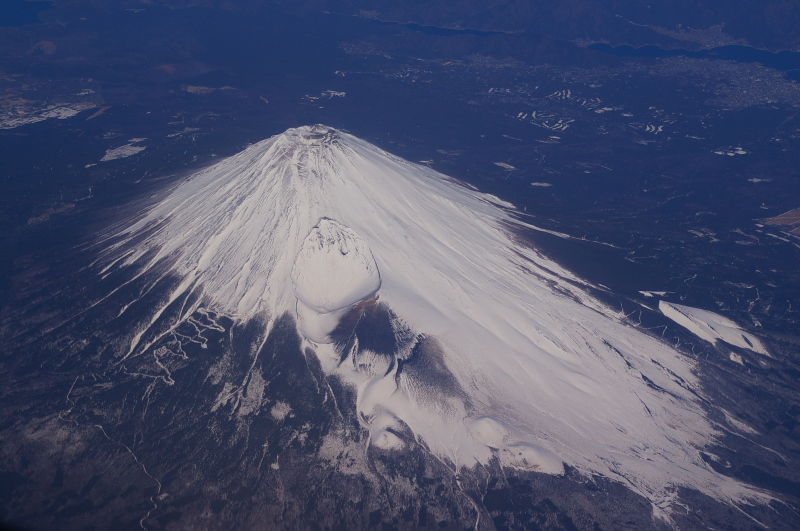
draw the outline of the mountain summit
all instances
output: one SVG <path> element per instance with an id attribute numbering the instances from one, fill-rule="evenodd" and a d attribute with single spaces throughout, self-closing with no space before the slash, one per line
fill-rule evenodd
<path id="1" fill-rule="evenodd" d="M 262 319 L 268 330 L 288 315 L 294 318 L 306 351 L 315 353 L 327 377 L 339 379 L 354 388 L 359 421 L 369 432 L 369 445 L 400 453 L 409 441 L 417 441 L 454 467 L 469 467 L 496 459 L 506 466 L 560 475 L 565 471 L 564 463 L 588 474 L 601 474 L 624 483 L 660 506 L 668 506 L 676 487 L 691 487 L 723 500 L 742 500 L 755 495 L 744 486 L 711 470 L 699 452 L 714 439 L 716 431 L 704 413 L 692 362 L 668 345 L 629 324 L 589 294 L 587 284 L 533 248 L 520 243 L 512 232 L 525 229 L 511 205 L 423 166 L 409 163 L 346 133 L 319 125 L 292 129 L 261 142 L 188 178 L 127 226 L 117 230 L 101 255 L 106 269 L 130 270 L 132 276 L 174 277 L 173 287 L 119 353 L 121 361 L 140 355 L 200 309 L 208 309 L 240 322 Z M 166 325 L 164 315 L 178 301 L 183 301 Z"/>

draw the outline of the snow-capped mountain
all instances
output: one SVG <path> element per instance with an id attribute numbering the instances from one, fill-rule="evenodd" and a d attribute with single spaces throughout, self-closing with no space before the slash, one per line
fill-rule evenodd
<path id="1" fill-rule="evenodd" d="M 718 499 L 735 502 L 761 496 L 740 483 L 712 471 L 699 454 L 718 434 L 704 412 L 703 396 L 690 360 L 666 343 L 634 327 L 589 294 L 589 285 L 514 236 L 525 228 L 513 206 L 423 166 L 406 162 L 346 133 L 318 125 L 293 129 L 261 142 L 186 179 L 132 221 L 116 227 L 101 240 L 98 266 L 101 276 L 126 271 L 129 283 L 141 278 L 173 279 L 171 287 L 117 352 L 117 364 L 141 356 L 200 310 L 216 312 L 237 322 L 260 320 L 268 331 L 287 315 L 293 316 L 306 350 L 313 351 L 326 375 L 342 379 L 356 390 L 356 408 L 373 446 L 402 453 L 411 437 L 453 467 L 471 467 L 498 459 L 502 465 L 559 475 L 568 467 L 625 483 L 659 507 L 667 507 L 677 487 L 692 487 Z M 372 325 L 391 331 L 378 341 L 368 333 Z"/>

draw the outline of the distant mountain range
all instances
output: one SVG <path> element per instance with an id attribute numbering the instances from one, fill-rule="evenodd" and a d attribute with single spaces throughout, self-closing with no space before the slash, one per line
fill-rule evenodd
<path id="1" fill-rule="evenodd" d="M 508 1 L 454 0 L 308 0 L 304 2 L 276 0 L 291 9 L 324 10 L 358 14 L 388 21 L 409 22 L 425 25 L 510 32 L 523 31 L 561 39 L 634 45 L 656 44 L 668 47 L 695 48 L 737 43 L 773 50 L 800 50 L 800 3 L 787 0 L 716 0 L 649 2 L 633 0 L 512 0 Z"/>

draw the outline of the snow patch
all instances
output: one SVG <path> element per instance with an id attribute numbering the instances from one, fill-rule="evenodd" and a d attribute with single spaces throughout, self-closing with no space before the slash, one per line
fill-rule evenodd
<path id="1" fill-rule="evenodd" d="M 471 420 L 468 425 L 470 433 L 478 440 L 490 447 L 498 449 L 504 446 L 509 435 L 509 429 L 501 422 L 491 417 L 483 416 Z"/>
<path id="2" fill-rule="evenodd" d="M 564 474 L 564 466 L 562 461 L 554 452 L 530 443 L 523 442 L 506 446 L 501 450 L 501 463 L 516 468 L 536 471 L 554 475 L 560 475 Z"/>
<path id="3" fill-rule="evenodd" d="M 273 419 L 277 421 L 281 421 L 285 419 L 291 411 L 291 407 L 286 402 L 278 401 L 270 410 L 270 414 Z"/>
<path id="4" fill-rule="evenodd" d="M 401 450 L 405 448 L 405 442 L 394 432 L 400 429 L 398 421 L 393 415 L 386 413 L 382 413 L 372 420 L 370 434 L 370 444 L 376 447 L 386 450 Z"/>
<path id="5" fill-rule="evenodd" d="M 96 107 L 96 104 L 89 102 L 81 102 L 54 106 L 28 113 L 21 112 L 17 114 L 10 113 L 6 115 L 0 116 L 0 129 L 11 129 L 25 125 L 35 123 L 49 119 L 68 119 L 78 114 L 83 111 Z"/>
<path id="6" fill-rule="evenodd" d="M 735 322 L 727 318 L 709 311 L 668 302 L 661 300 L 659 304 L 659 309 L 665 316 L 707 342 L 714 343 L 720 339 L 729 344 L 771 357 L 767 350 L 758 338 L 753 335 L 743 331 Z"/>
<path id="7" fill-rule="evenodd" d="M 502 465 L 520 469 L 530 470 L 555 475 L 560 475 L 564 473 L 563 461 L 557 454 L 552 451 L 532 443 L 518 440 L 512 433 L 512 429 L 502 421 L 488 416 L 482 416 L 471 420 L 468 424 L 469 430 L 472 436 L 487 446 L 494 449 L 499 450 L 499 457 Z"/>
<path id="8" fill-rule="evenodd" d="M 127 144 L 119 147 L 107 150 L 104 156 L 99 161 L 104 162 L 129 157 L 138 153 L 146 149 L 146 146 L 139 146 L 132 144 Z"/>
<path id="9" fill-rule="evenodd" d="M 740 421 L 735 418 L 726 410 L 722 409 L 722 411 L 728 424 L 742 432 L 752 435 L 757 435 L 758 432 L 746 424 Z"/>

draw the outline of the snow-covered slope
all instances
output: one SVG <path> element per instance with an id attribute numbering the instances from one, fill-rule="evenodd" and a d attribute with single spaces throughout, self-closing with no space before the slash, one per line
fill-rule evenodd
<path id="1" fill-rule="evenodd" d="M 768 356 L 768 352 L 760 340 L 754 336 L 742 330 L 740 326 L 731 320 L 718 314 L 705 310 L 663 301 L 659 301 L 659 309 L 664 315 L 700 338 L 711 343 L 721 340 L 731 345 L 747 349 Z"/>
<path id="2" fill-rule="evenodd" d="M 292 281 L 297 302 L 297 316 L 300 329 L 306 338 L 317 343 L 331 343 L 329 335 L 337 326 L 341 318 L 357 303 L 369 298 L 377 292 L 381 284 L 380 274 L 367 242 L 350 229 L 333 220 L 324 218 L 311 231 L 304 241 L 296 257 L 292 271 Z"/>
<path id="3" fill-rule="evenodd" d="M 629 325 L 587 293 L 581 280 L 535 250 L 518 243 L 509 229 L 518 225 L 512 206 L 425 167 L 405 162 L 355 137 L 321 126 L 290 129 L 192 176 L 118 234 L 104 256 L 110 267 L 130 267 L 183 279 L 165 305 L 190 290 L 202 294 L 184 316 L 201 304 L 240 320 L 266 314 L 272 322 L 287 311 L 298 317 L 299 328 L 329 373 L 337 373 L 358 388 L 358 409 L 376 447 L 398 450 L 405 445 L 399 435 L 406 427 L 435 454 L 459 467 L 499 458 L 503 464 L 557 474 L 563 471 L 562 461 L 581 470 L 623 481 L 659 505 L 668 505 L 676 486 L 691 486 L 718 498 L 739 500 L 752 495 L 745 487 L 710 470 L 698 452 L 716 433 L 704 414 L 691 362 L 671 347 Z M 388 360 L 353 343 L 346 361 L 328 336 L 345 313 L 366 303 L 388 306 L 401 350 Z M 126 355 L 134 357 L 148 348 L 140 331 Z M 413 354 L 430 364 L 420 369 L 405 361 Z"/>

